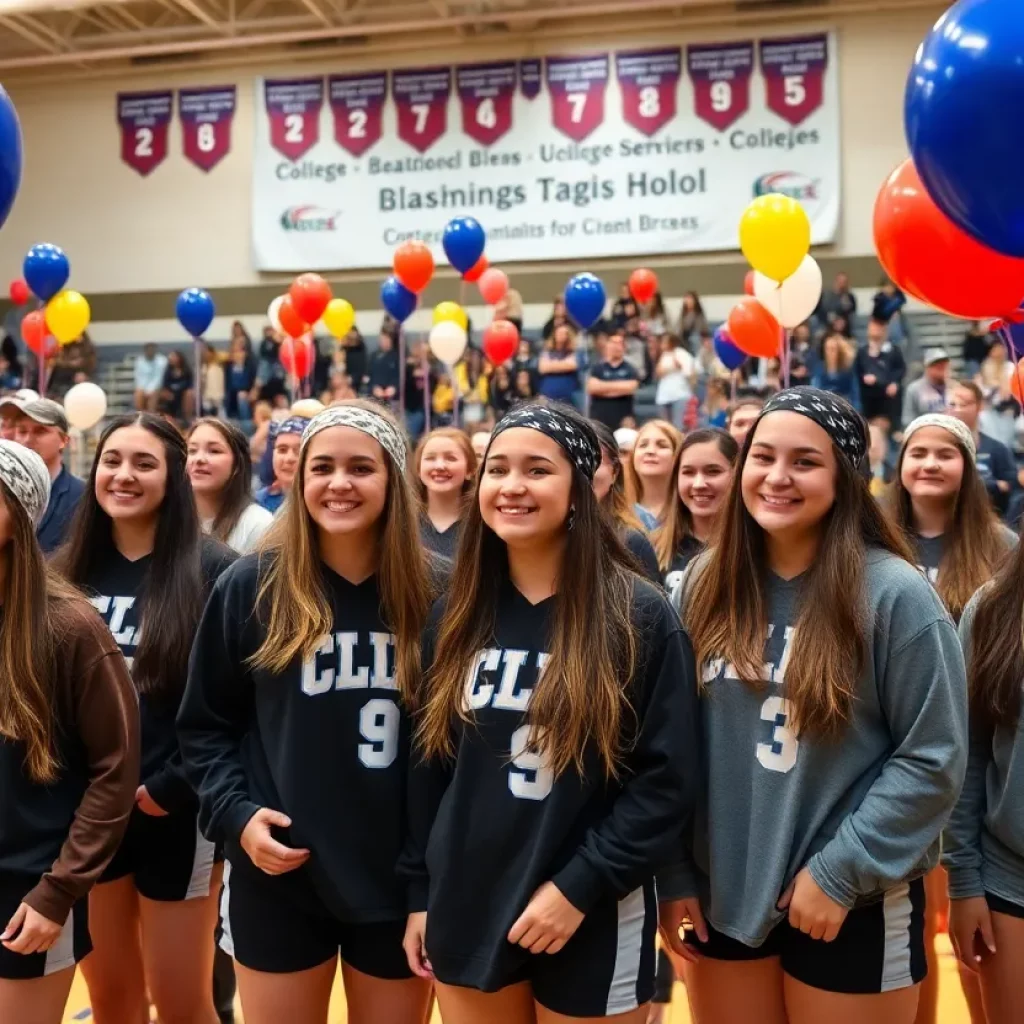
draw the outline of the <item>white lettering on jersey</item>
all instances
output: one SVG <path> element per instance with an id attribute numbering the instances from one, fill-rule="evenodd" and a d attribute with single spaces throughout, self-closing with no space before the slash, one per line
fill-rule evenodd
<path id="1" fill-rule="evenodd" d="M 377 688 L 397 691 L 397 682 L 393 673 L 388 671 L 389 652 L 394 648 L 394 636 L 387 633 L 373 632 L 361 644 L 357 631 L 345 631 L 325 635 L 313 656 L 303 660 L 301 675 L 301 689 L 304 694 L 314 696 L 336 690 Z M 365 662 L 358 668 L 354 667 L 357 661 Z M 372 660 L 372 666 L 365 663 Z"/>
<path id="2" fill-rule="evenodd" d="M 120 646 L 135 646 L 138 642 L 137 630 L 132 626 L 125 627 L 124 621 L 127 614 L 134 606 L 136 598 L 132 596 L 115 596 L 97 595 L 90 598 L 90 602 L 104 618 L 115 642 Z"/>
<path id="3" fill-rule="evenodd" d="M 483 679 L 481 675 L 482 670 L 492 673 L 498 670 L 502 653 L 500 649 L 490 648 L 479 651 L 470 667 L 467 677 L 465 694 L 467 710 L 476 710 L 481 709 L 489 705 L 494 692 L 494 686 Z"/>

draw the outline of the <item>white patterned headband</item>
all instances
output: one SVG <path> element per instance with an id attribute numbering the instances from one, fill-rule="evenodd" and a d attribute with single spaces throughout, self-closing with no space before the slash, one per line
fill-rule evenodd
<path id="1" fill-rule="evenodd" d="M 12 441 L 0 439 L 0 479 L 9 489 L 30 518 L 34 526 L 38 525 L 49 502 L 51 483 L 50 474 L 40 456 L 35 452 Z"/>
<path id="2" fill-rule="evenodd" d="M 537 403 L 526 403 L 512 408 L 497 424 L 491 434 L 491 442 L 505 430 L 516 428 L 527 428 L 541 432 L 557 443 L 567 455 L 571 463 L 577 467 L 588 480 L 592 481 L 595 473 L 601 462 L 601 451 L 598 436 L 589 423 L 583 421 L 578 425 L 554 407 Z"/>
<path id="3" fill-rule="evenodd" d="M 923 428 L 930 427 L 940 428 L 950 434 L 959 441 L 970 457 L 973 463 L 976 459 L 976 446 L 974 438 L 969 428 L 961 421 L 950 415 L 937 413 L 928 413 L 915 418 L 904 430 L 903 451 L 908 447 L 910 439 L 915 432 Z"/>
<path id="4" fill-rule="evenodd" d="M 311 438 L 325 429 L 341 426 L 353 428 L 375 439 L 389 455 L 400 471 L 405 472 L 408 451 L 406 442 L 400 431 L 384 416 L 359 406 L 349 405 L 331 406 L 319 413 L 311 419 L 302 434 L 300 445 L 300 451 L 305 449 Z"/>

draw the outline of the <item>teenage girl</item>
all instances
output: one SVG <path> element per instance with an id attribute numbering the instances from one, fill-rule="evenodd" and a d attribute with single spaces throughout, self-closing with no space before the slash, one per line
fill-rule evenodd
<path id="1" fill-rule="evenodd" d="M 966 780 L 944 836 L 943 860 L 949 875 L 950 935 L 961 966 L 979 979 L 984 1013 L 971 1018 L 993 1024 L 1017 1024 L 1024 1019 L 1024 987 L 1021 983 L 1021 967 L 1024 962 L 1024 717 L 1021 712 L 1024 671 L 1024 547 L 1019 546 L 996 574 L 995 579 L 968 603 L 961 620 L 960 633 L 968 664 L 971 732 Z"/>
<path id="2" fill-rule="evenodd" d="M 39 455 L 13 442 L 0 439 L 0 757 L 0 1021 L 60 1024 L 77 964 L 90 950 L 86 895 L 115 852 L 134 804 L 139 764 L 139 711 L 130 676 L 108 630 L 85 600 L 47 567 L 34 533 L 50 498 L 50 475 Z"/>
<path id="3" fill-rule="evenodd" d="M 861 468 L 869 445 L 864 421 L 846 401 L 815 389 L 793 388 L 770 398 L 745 442 L 716 545 L 694 562 L 676 591 L 701 670 L 706 782 L 692 856 L 659 879 L 663 933 L 687 964 L 687 990 L 696 1024 L 859 1024 L 865 1020 L 912 1024 L 925 971 L 923 876 L 938 859 L 939 836 L 964 778 L 967 738 L 965 670 L 956 630 L 933 590 L 911 563 L 909 548 L 871 497 Z M 694 929 L 680 943 L 679 925 L 688 918 Z"/>
<path id="4" fill-rule="evenodd" d="M 625 494 L 622 463 L 614 434 L 607 425 L 591 420 L 590 424 L 597 436 L 601 452 L 601 461 L 594 475 L 593 487 L 600 506 L 610 517 L 626 547 L 637 560 L 644 575 L 656 584 L 661 585 L 661 575 L 654 549 Z"/>
<path id="5" fill-rule="evenodd" d="M 601 511 L 591 484 L 601 456 L 590 423 L 568 408 L 530 404 L 506 414 L 493 431 L 475 501 L 468 512 L 447 603 L 435 605 L 424 638 L 425 679 L 418 712 L 418 743 L 410 785 L 410 839 L 401 865 L 410 882 L 410 915 L 404 943 L 411 967 L 422 979 L 434 978 L 444 1024 L 521 1024 L 614 1019 L 629 1024 L 644 1022 L 654 983 L 654 868 L 667 858 L 688 820 L 695 765 L 695 676 L 688 643 L 670 606 L 655 587 L 634 574 L 609 519 Z"/>
<path id="6" fill-rule="evenodd" d="M 256 492 L 255 499 L 258 505 L 275 514 L 283 503 L 292 486 L 297 470 L 299 458 L 299 446 L 302 433 L 309 422 L 308 418 L 296 415 L 291 415 L 279 424 L 271 423 L 268 445 L 271 449 L 271 460 L 272 482 Z"/>
<path id="7" fill-rule="evenodd" d="M 178 429 L 159 416 L 144 413 L 114 418 L 101 435 L 86 491 L 78 506 L 68 542 L 58 555 L 57 568 L 90 597 L 127 661 L 139 693 L 141 724 L 141 785 L 122 845 L 90 895 L 90 927 L 95 952 L 82 964 L 96 1024 L 146 1021 L 151 998 L 161 1020 L 216 1024 L 210 982 L 213 966 L 216 901 L 221 871 L 215 849 L 198 833 L 196 796 L 183 774 L 174 721 L 186 679 L 188 654 L 209 586 L 234 557 L 228 548 L 202 535 L 186 467 L 186 444 Z"/>
<path id="8" fill-rule="evenodd" d="M 187 468 L 203 530 L 240 554 L 252 550 L 273 519 L 273 514 L 253 501 L 251 493 L 252 466 L 248 440 L 235 425 L 213 418 L 205 418 L 197 421 L 187 433 L 188 453 Z"/>
<path id="9" fill-rule="evenodd" d="M 402 950 L 407 897 L 394 870 L 404 829 L 409 730 L 404 708 L 420 672 L 420 634 L 433 596 L 427 557 L 419 539 L 417 502 L 406 478 L 407 444 L 393 416 L 375 403 L 351 399 L 314 416 L 302 437 L 294 495 L 264 540 L 259 553 L 243 557 L 215 587 L 199 628 L 178 727 L 186 766 L 199 794 L 204 834 L 225 845 L 229 866 L 221 908 L 222 948 L 233 955 L 246 1024 L 321 1024 L 326 1020 L 339 954 L 351 1024 L 422 1024 L 428 1011 L 430 985 L 412 976 Z"/>
<path id="10" fill-rule="evenodd" d="M 417 445 L 413 459 L 414 487 L 421 503 L 420 531 L 423 543 L 428 550 L 449 559 L 453 559 L 457 545 L 460 524 L 468 495 L 472 491 L 477 459 L 468 437 L 463 431 L 452 428 L 440 428 L 425 435 Z"/>
<path id="11" fill-rule="evenodd" d="M 638 433 L 631 457 L 626 462 L 625 482 L 627 496 L 644 528 L 651 532 L 657 527 L 669 503 L 674 484 L 673 471 L 675 459 L 682 441 L 682 434 L 667 421 L 655 419 L 645 424 Z"/>
<path id="12" fill-rule="evenodd" d="M 738 450 L 737 442 L 725 431 L 713 428 L 706 428 L 691 432 L 683 439 L 677 459 L 676 488 L 672 494 L 662 525 L 653 537 L 660 571 L 665 575 L 665 586 L 671 591 L 692 559 L 707 546 L 724 511 L 733 479 Z"/>

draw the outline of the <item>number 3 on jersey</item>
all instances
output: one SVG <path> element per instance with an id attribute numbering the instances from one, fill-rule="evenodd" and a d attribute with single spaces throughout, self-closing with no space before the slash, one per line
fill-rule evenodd
<path id="1" fill-rule="evenodd" d="M 771 696 L 762 704 L 760 715 L 761 720 L 772 724 L 771 742 L 761 742 L 757 744 L 756 755 L 759 762 L 765 768 L 775 772 L 788 773 L 796 763 L 799 742 L 794 733 L 787 725 L 791 715 L 791 709 L 788 701 L 778 696 Z"/>
<path id="2" fill-rule="evenodd" d="M 526 724 L 517 729 L 511 736 L 510 747 L 512 766 L 509 771 L 508 786 L 513 795 L 518 798 L 539 801 L 544 800 L 550 793 L 553 786 L 554 776 L 550 768 L 545 765 L 542 754 L 528 749 L 530 726 Z"/>

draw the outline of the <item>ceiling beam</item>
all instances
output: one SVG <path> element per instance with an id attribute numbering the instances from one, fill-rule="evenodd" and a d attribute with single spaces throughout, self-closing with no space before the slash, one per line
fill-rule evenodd
<path id="1" fill-rule="evenodd" d="M 312 14 L 323 26 L 331 26 L 331 20 L 319 6 L 315 0 L 300 0 L 302 6 Z"/>
<path id="2" fill-rule="evenodd" d="M 29 24 L 22 24 L 22 20 L 15 16 L 0 17 L 0 24 L 37 48 L 54 55 L 62 53 L 62 47 L 56 44 L 43 33 L 39 31 L 39 27 L 33 21 Z"/>

